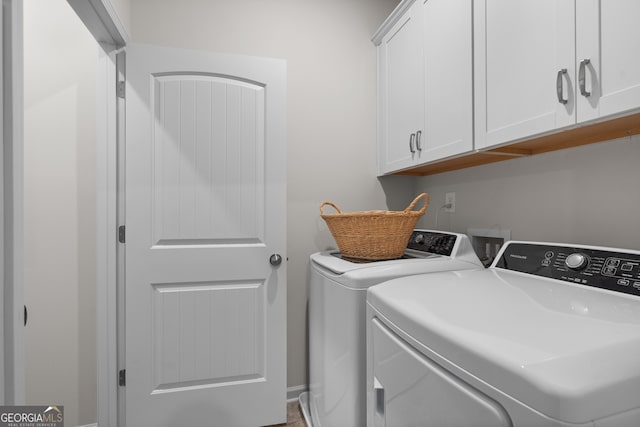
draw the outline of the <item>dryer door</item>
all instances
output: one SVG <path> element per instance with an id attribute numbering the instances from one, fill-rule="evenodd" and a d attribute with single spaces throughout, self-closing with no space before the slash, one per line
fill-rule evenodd
<path id="1" fill-rule="evenodd" d="M 371 327 L 373 355 L 373 375 L 374 391 L 369 393 L 369 420 L 374 420 L 374 427 L 403 426 L 439 427 L 445 426 L 468 427 L 512 427 L 512 422 L 507 413 L 498 403 L 462 381 L 411 347 L 377 319 L 373 317 Z"/>

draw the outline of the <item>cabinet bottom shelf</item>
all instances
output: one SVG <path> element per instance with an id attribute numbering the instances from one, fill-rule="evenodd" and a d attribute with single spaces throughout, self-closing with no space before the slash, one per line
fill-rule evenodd
<path id="1" fill-rule="evenodd" d="M 596 123 L 586 125 L 514 143 L 500 147 L 483 151 L 477 151 L 463 155 L 423 165 L 395 173 L 397 175 L 427 176 L 516 158 L 528 156 L 610 140 L 633 135 L 640 134 L 640 112 L 630 115 Z"/>

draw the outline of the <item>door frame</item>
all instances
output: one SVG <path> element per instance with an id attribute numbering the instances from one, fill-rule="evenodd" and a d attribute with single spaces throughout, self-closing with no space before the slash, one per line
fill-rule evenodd
<path id="1" fill-rule="evenodd" d="M 101 427 L 118 427 L 118 352 L 119 348 L 118 339 L 118 259 L 120 255 L 118 249 L 117 232 L 119 219 L 118 212 L 118 147 L 121 142 L 119 127 L 117 87 L 118 74 L 117 63 L 117 55 L 127 44 L 129 37 L 110 0 L 66 0 L 102 48 L 99 54 L 97 71 L 96 164 L 96 322 L 97 356 L 97 424 Z"/>
<path id="2" fill-rule="evenodd" d="M 2 136 L 2 148 L 0 152 L 0 242 L 0 275 L 2 279 L 2 288 L 0 308 L 0 333 L 3 337 L 0 341 L 0 401 L 7 405 L 23 404 L 25 397 L 23 321 L 24 287 L 23 279 L 24 275 L 23 190 L 23 117 L 24 113 L 23 90 L 23 11 L 22 2 L 18 0 L 2 0 L 0 11 L 0 19 L 2 54 L 2 66 L 0 71 L 2 78 L 0 109 L 3 115 L 0 124 Z"/>
<path id="3" fill-rule="evenodd" d="M 0 11 L 0 26 L 2 38 L 2 66 L 0 70 L 2 81 L 0 110 L 2 114 L 1 128 L 3 145 L 0 154 L 0 258 L 0 275 L 2 279 L 0 326 L 0 402 L 5 405 L 25 403 L 23 318 L 24 288 L 23 274 L 24 266 L 23 198 L 24 190 L 23 149 L 23 9 L 22 0 L 2 0 Z M 67 0 L 102 48 L 98 61 L 96 169 L 97 215 L 96 233 L 97 241 L 97 314 L 98 386 L 98 422 L 100 426 L 117 426 L 117 342 L 116 293 L 117 261 L 116 257 L 117 203 L 117 143 L 116 52 L 127 44 L 129 37 L 109 0 Z"/>

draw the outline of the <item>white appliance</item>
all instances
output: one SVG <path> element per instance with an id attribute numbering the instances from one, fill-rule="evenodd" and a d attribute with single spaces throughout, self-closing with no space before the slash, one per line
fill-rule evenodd
<path id="1" fill-rule="evenodd" d="M 319 252 L 310 256 L 311 267 L 309 309 L 309 392 L 301 395 L 300 404 L 308 425 L 315 427 L 363 427 L 366 422 L 366 292 L 370 286 L 398 277 L 449 270 L 479 269 L 483 268 L 466 235 L 426 230 L 414 230 L 403 259 L 371 262 L 343 259 L 338 252 Z"/>
<path id="2" fill-rule="evenodd" d="M 438 426 L 474 427 L 491 426 L 538 427 L 579 426 L 606 427 L 640 426 L 640 252 L 588 246 L 509 241 L 501 250 L 491 267 L 485 270 L 446 272 L 395 279 L 370 289 L 367 298 L 367 386 L 368 400 L 367 425 L 371 427 Z"/>

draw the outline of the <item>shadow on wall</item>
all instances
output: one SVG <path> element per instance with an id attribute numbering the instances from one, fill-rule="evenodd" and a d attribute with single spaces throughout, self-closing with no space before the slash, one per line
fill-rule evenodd
<path id="1" fill-rule="evenodd" d="M 383 176 L 378 178 L 384 193 L 388 210 L 404 210 L 419 193 L 423 192 L 417 190 L 416 181 L 415 177 L 409 176 L 398 176 L 392 175 L 390 176 Z"/>
<path id="2" fill-rule="evenodd" d="M 315 227 L 316 231 L 314 235 L 315 248 L 319 248 L 319 250 L 331 250 L 338 249 L 334 239 L 323 218 L 318 214 L 315 218 Z M 326 213 L 334 213 L 335 211 L 330 208 L 327 208 Z"/>

